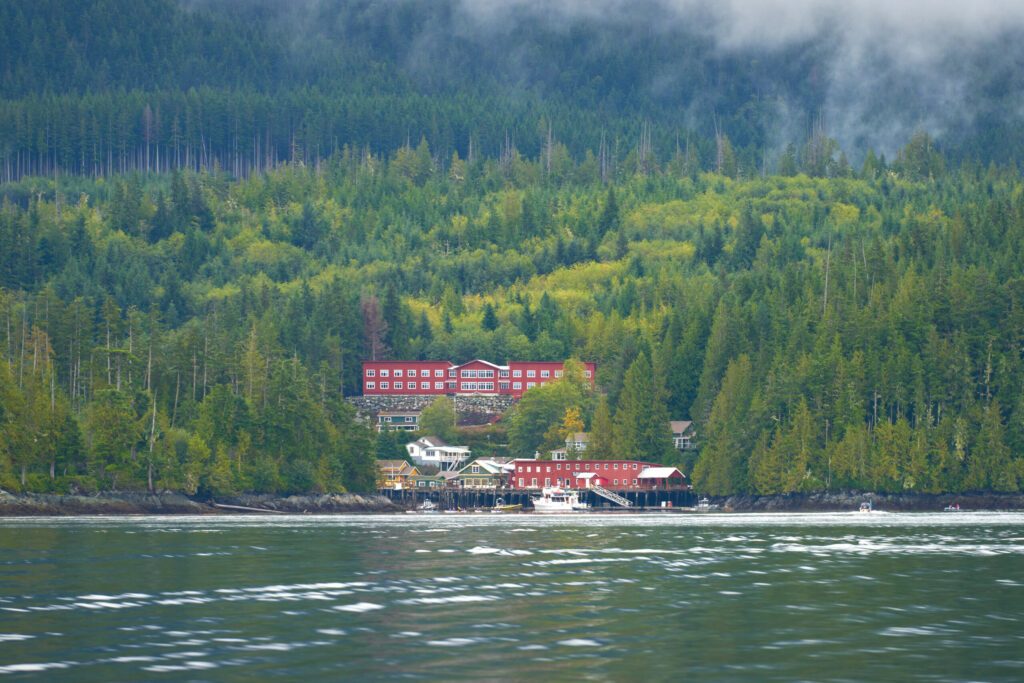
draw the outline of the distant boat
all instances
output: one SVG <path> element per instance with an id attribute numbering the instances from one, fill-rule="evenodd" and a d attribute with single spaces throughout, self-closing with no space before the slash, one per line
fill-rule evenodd
<path id="1" fill-rule="evenodd" d="M 540 496 L 532 499 L 535 511 L 541 513 L 568 513 L 587 510 L 590 506 L 580 502 L 578 492 L 559 488 L 543 488 Z"/>
<path id="2" fill-rule="evenodd" d="M 423 512 L 433 512 L 437 510 L 437 505 L 431 500 L 428 499 L 423 501 L 418 507 L 417 510 Z"/>
<path id="3" fill-rule="evenodd" d="M 958 502 L 953 504 L 947 505 L 944 509 L 945 512 L 959 512 L 962 510 Z"/>
<path id="4" fill-rule="evenodd" d="M 874 512 L 872 503 L 870 501 L 866 501 L 861 503 L 859 510 L 859 512 L 864 513 L 870 513 Z"/>
<path id="5" fill-rule="evenodd" d="M 712 504 L 707 497 L 704 497 L 699 500 L 697 504 L 694 508 L 695 511 L 700 512 L 708 512 L 716 510 L 720 507 L 716 504 Z"/>

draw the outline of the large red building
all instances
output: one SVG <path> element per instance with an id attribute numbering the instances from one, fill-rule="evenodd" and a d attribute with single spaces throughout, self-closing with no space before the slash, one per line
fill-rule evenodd
<path id="1" fill-rule="evenodd" d="M 363 395 L 419 395 L 474 394 L 509 395 L 518 399 L 529 389 L 562 378 L 565 364 L 558 362 L 536 361 L 513 361 L 505 366 L 478 359 L 459 365 L 454 365 L 447 361 L 363 361 Z M 585 378 L 593 385 L 596 365 L 591 362 L 583 363 Z"/>
<path id="2" fill-rule="evenodd" d="M 510 484 L 513 489 L 537 489 L 545 487 L 561 487 L 571 489 L 585 489 L 597 486 L 612 490 L 644 490 L 687 487 L 686 478 L 678 469 L 644 461 L 624 460 L 568 460 L 556 461 L 529 459 L 518 459 L 513 462 Z"/>

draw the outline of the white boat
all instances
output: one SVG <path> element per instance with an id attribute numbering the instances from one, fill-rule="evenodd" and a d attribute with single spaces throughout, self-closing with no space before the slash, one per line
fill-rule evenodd
<path id="1" fill-rule="evenodd" d="M 426 499 L 418 506 L 417 510 L 423 512 L 432 512 L 437 511 L 437 506 L 432 500 Z"/>
<path id="2" fill-rule="evenodd" d="M 859 512 L 864 513 L 870 513 L 874 512 L 873 505 L 870 501 L 866 501 L 861 503 L 859 510 Z"/>
<path id="3" fill-rule="evenodd" d="M 708 512 L 713 511 L 718 509 L 718 504 L 712 504 L 707 497 L 704 497 L 699 500 L 697 504 L 694 508 L 695 511 L 700 512 Z"/>
<path id="4" fill-rule="evenodd" d="M 587 510 L 590 506 L 579 501 L 579 492 L 555 487 L 542 489 L 541 495 L 531 499 L 535 511 L 541 513 L 566 513 Z"/>

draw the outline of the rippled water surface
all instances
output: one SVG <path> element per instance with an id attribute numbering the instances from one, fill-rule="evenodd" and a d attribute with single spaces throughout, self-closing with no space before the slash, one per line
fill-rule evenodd
<path id="1" fill-rule="evenodd" d="M 1024 672 L 1024 514 L 866 514 L 804 515 L 456 515 L 48 519 L 0 519 L 0 676 L 9 680 L 380 680 L 608 680 L 1021 681 Z"/>

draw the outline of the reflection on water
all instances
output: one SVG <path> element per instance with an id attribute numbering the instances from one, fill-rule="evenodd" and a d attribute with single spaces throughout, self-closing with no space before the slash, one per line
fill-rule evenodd
<path id="1" fill-rule="evenodd" d="M 1024 515 L 1020 514 L 964 513 L 953 515 L 738 515 L 422 516 L 10 519 L 0 521 L 0 670 L 8 679 L 73 680 L 435 679 L 664 680 L 696 676 L 711 680 L 1021 680 L 1024 676 Z"/>

